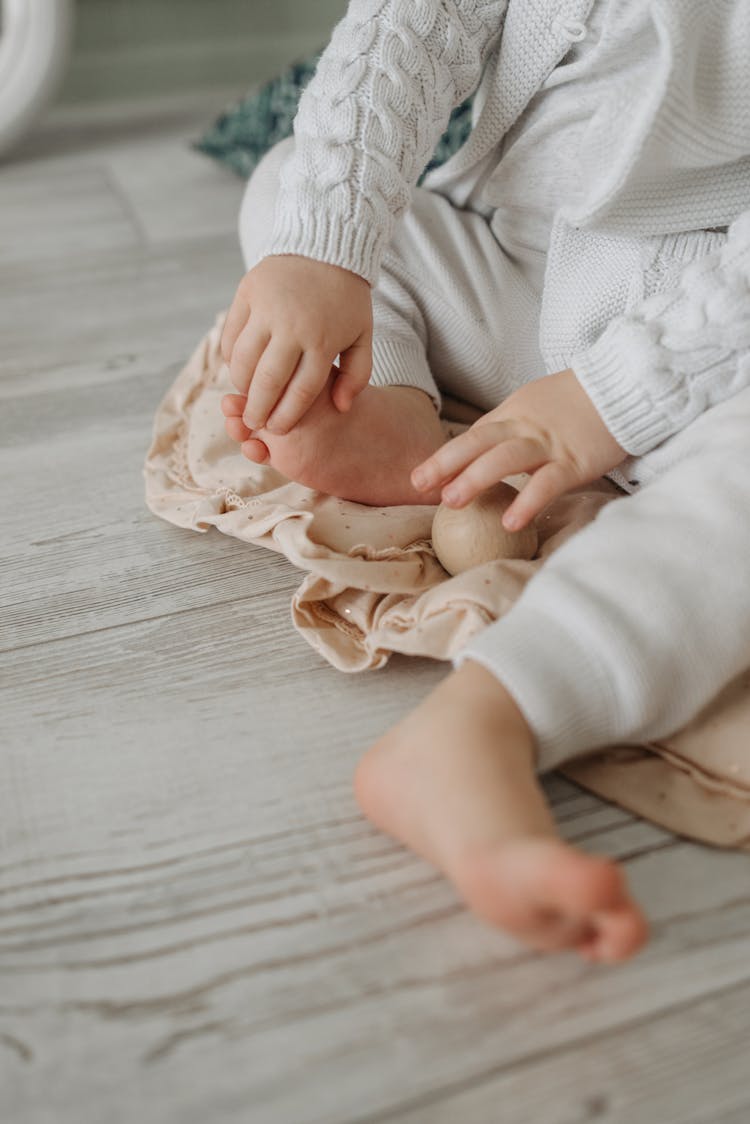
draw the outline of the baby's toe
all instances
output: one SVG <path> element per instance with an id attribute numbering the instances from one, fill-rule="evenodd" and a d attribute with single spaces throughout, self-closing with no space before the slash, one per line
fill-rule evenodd
<path id="1" fill-rule="evenodd" d="M 251 432 L 240 417 L 228 416 L 225 419 L 225 428 L 227 433 L 231 439 L 239 443 L 247 442 L 250 437 Z"/>
<path id="2" fill-rule="evenodd" d="M 247 401 L 246 397 L 238 394 L 225 394 L 221 401 L 221 407 L 222 411 L 226 417 L 242 417 Z"/>
<path id="3" fill-rule="evenodd" d="M 597 917 L 592 935 L 577 946 L 577 951 L 586 959 L 608 963 L 613 963 L 628 959 L 646 943 L 648 936 L 648 925 L 640 909 L 633 902 L 628 902 L 620 908 L 608 911 Z"/>
<path id="4" fill-rule="evenodd" d="M 256 463 L 264 463 L 269 457 L 269 450 L 265 443 L 259 439 L 244 440 L 241 446 L 241 453 L 248 459 Z"/>

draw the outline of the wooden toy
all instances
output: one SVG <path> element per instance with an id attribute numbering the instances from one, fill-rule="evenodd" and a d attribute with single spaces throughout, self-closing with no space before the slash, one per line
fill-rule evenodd
<path id="1" fill-rule="evenodd" d="M 486 490 L 462 508 L 452 508 L 440 503 L 435 514 L 432 529 L 432 544 L 439 561 L 450 574 L 454 575 L 496 559 L 532 559 L 539 545 L 537 531 L 533 522 L 518 532 L 509 532 L 502 525 L 502 516 L 518 494 L 517 490 L 505 482 L 501 482 Z"/>

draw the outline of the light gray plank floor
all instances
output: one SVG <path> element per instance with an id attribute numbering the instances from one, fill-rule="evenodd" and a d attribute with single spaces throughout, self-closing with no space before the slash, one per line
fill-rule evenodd
<path id="1" fill-rule="evenodd" d="M 242 184 L 187 147 L 221 104 L 218 99 L 116 112 L 57 113 L 0 172 L 2 490 L 2 785 L 0 789 L 0 1119 L 3 1124 L 359 1124 L 379 1122 L 494 1124 L 738 1124 L 749 1119 L 750 885 L 747 857 L 696 846 L 639 821 L 553 775 L 545 783 L 564 833 L 587 850 L 619 857 L 653 924 L 652 942 L 636 961 L 615 969 L 585 965 L 572 955 L 539 958 L 472 918 L 437 873 L 364 822 L 351 795 L 351 776 L 360 752 L 440 679 L 444 666 L 398 657 L 380 672 L 348 677 L 327 666 L 292 628 L 288 606 L 301 574 L 278 555 L 219 536 L 184 533 L 150 516 L 143 503 L 141 467 L 156 403 L 218 310 L 227 305 L 242 269 L 234 230 Z"/>

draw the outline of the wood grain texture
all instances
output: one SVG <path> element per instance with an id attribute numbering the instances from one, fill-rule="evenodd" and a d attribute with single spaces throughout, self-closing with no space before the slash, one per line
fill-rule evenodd
<path id="1" fill-rule="evenodd" d="M 375 1124 L 583 1124 L 743 1124 L 750 1116 L 748 1087 L 750 875 L 746 856 L 712 850 L 673 837 L 551 775 L 544 783 L 563 832 L 587 851 L 619 857 L 652 922 L 652 943 L 633 963 L 614 969 L 584 965 L 571 955 L 539 958 L 470 916 L 438 873 L 364 822 L 354 802 L 350 779 L 361 751 L 444 675 L 444 665 L 396 656 L 381 672 L 346 676 L 327 665 L 292 627 L 288 604 L 301 575 L 281 556 L 219 536 L 184 533 L 151 517 L 144 506 L 141 470 L 155 404 L 220 307 L 230 299 L 241 265 L 232 226 L 240 188 L 184 147 L 196 121 L 167 117 L 136 130 L 67 121 L 46 152 L 31 138 L 24 158 L 0 184 L 3 239 L 0 378 L 2 535 L 0 543 L 0 664 L 3 784 L 0 788 L 0 1121 L 4 1124 Z M 40 218 L 39 174 L 55 200 Z M 154 173 L 158 146 L 181 157 Z M 182 198 L 170 215 L 169 191 Z"/>

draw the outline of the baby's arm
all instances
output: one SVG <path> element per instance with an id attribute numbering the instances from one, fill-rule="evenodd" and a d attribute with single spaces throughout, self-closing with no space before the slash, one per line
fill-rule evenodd
<path id="1" fill-rule="evenodd" d="M 685 266 L 675 287 L 646 299 L 624 315 L 614 318 L 593 346 L 571 357 L 571 368 L 523 386 L 463 434 L 444 445 L 411 476 L 415 487 L 424 491 L 446 484 L 443 497 L 451 506 L 462 506 L 483 490 L 508 475 L 525 472 L 534 474 L 502 520 L 507 529 L 519 529 L 562 493 L 592 481 L 612 470 L 628 455 L 641 455 L 681 430 L 705 410 L 750 386 L 750 211 L 746 211 L 730 226 L 726 243 L 719 250 Z M 511 526 L 514 515 L 521 523 Z"/>
<path id="2" fill-rule="evenodd" d="M 340 374 L 333 391 L 334 404 L 343 411 L 367 384 L 371 371 L 371 311 L 369 287 L 377 281 L 383 251 L 392 237 L 396 220 L 408 208 L 412 191 L 452 113 L 477 86 L 490 51 L 501 37 L 506 0 L 352 0 L 300 101 L 294 125 L 295 150 L 283 167 L 274 228 L 260 260 L 240 283 L 221 343 L 235 387 L 248 396 L 245 418 L 255 429 L 263 426 L 274 406 L 287 431 L 301 418 L 328 380 L 332 364 L 340 354 Z"/>
<path id="3" fill-rule="evenodd" d="M 731 223 L 724 246 L 682 267 L 676 286 L 647 298 L 625 314 L 614 318 L 593 345 L 568 359 L 611 432 L 630 455 L 642 455 L 682 429 L 706 410 L 750 385 L 750 209 Z"/>
<path id="4" fill-rule="evenodd" d="M 433 153 L 454 109 L 477 87 L 488 56 L 501 37 L 507 0 L 351 0 L 345 17 L 338 24 L 302 97 L 294 124 L 295 150 L 281 172 L 281 189 L 272 238 L 264 254 L 298 253 L 347 268 L 375 284 L 382 254 L 393 233 L 395 222 L 410 204 L 412 190 Z"/>

